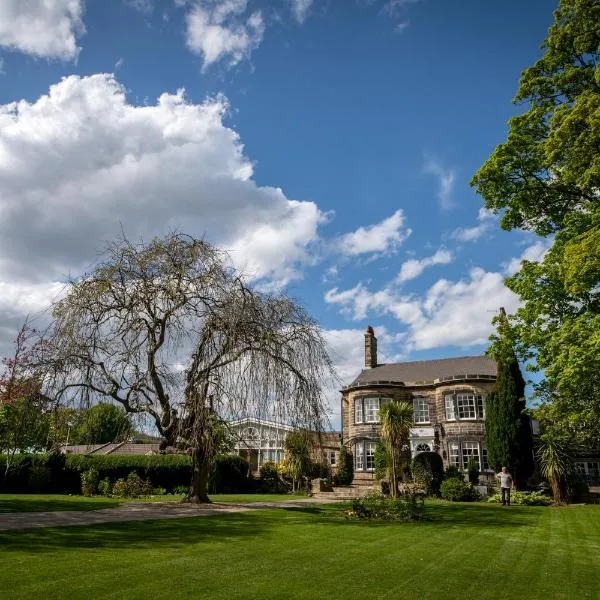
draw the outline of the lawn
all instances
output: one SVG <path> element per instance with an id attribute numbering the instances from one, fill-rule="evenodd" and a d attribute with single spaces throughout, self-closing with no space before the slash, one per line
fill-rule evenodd
<path id="1" fill-rule="evenodd" d="M 135 501 L 144 502 L 179 502 L 183 496 L 170 495 L 136 499 L 121 499 L 102 497 L 87 498 L 82 496 L 30 494 L 0 494 L 0 514 L 12 512 L 48 512 L 72 510 L 77 511 L 88 511 L 115 507 L 122 503 Z M 211 496 L 212 502 L 225 503 L 248 503 L 298 500 L 299 496 L 268 494 L 220 494 Z"/>
<path id="2" fill-rule="evenodd" d="M 447 504 L 439 502 L 427 506 L 430 521 L 406 524 L 352 522 L 339 517 L 335 506 L 263 510 L 208 517 L 59 528 L 0 533 L 0 588 L 4 598 L 136 599 L 157 598 L 257 599 L 376 598 L 433 600 L 532 599 L 592 599 L 600 597 L 600 506 L 577 506 L 562 508 L 503 506 L 484 504 Z"/>

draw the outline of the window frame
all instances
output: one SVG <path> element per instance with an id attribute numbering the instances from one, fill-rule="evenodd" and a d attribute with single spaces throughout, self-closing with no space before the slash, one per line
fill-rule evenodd
<path id="1" fill-rule="evenodd" d="M 431 424 L 430 411 L 430 404 L 428 396 L 415 396 L 413 399 L 413 423 L 418 424 Z M 426 415 L 426 419 L 423 420 L 420 416 L 418 421 L 417 419 L 417 415 L 421 416 L 424 412 Z"/>
<path id="2" fill-rule="evenodd" d="M 482 393 L 478 393 L 470 390 L 459 391 L 461 390 L 446 394 L 444 396 L 444 402 L 446 421 L 450 422 L 461 421 L 474 421 L 485 420 L 485 413 L 487 396 Z M 475 414 L 473 416 L 461 416 L 461 410 L 465 414 Z M 463 403 L 466 398 L 473 403 L 465 404 Z M 464 412 L 465 407 L 471 409 L 466 413 Z M 459 406 L 459 400 L 461 403 Z"/>
<path id="3" fill-rule="evenodd" d="M 354 425 L 365 424 L 371 425 L 374 424 L 379 424 L 381 421 L 379 414 L 381 407 L 386 403 L 393 400 L 388 396 L 377 396 L 369 395 L 367 396 L 361 396 L 354 399 Z M 375 403 L 367 407 L 367 401 Z"/>
<path id="4" fill-rule="evenodd" d="M 377 445 L 376 441 L 368 439 L 362 439 L 354 442 L 354 468 L 355 472 L 373 473 L 375 470 L 375 454 Z"/>

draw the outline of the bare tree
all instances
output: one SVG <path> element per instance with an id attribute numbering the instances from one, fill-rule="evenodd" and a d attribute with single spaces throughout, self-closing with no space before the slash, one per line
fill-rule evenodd
<path id="1" fill-rule="evenodd" d="M 55 304 L 50 349 L 54 392 L 65 399 L 76 393 L 108 397 L 122 404 L 128 412 L 149 415 L 163 438 L 162 448 L 177 446 L 186 448 L 193 457 L 193 475 L 187 499 L 192 502 L 208 502 L 207 482 L 210 465 L 222 436 L 224 418 L 277 412 L 278 417 L 300 427 L 322 430 L 327 419 L 320 389 L 335 377 L 324 339 L 317 324 L 295 301 L 281 294 L 262 294 L 249 288 L 231 266 L 227 255 L 201 240 L 177 234 L 138 246 L 124 239 L 109 245 L 103 261 L 87 276 L 72 284 L 66 297 Z"/>

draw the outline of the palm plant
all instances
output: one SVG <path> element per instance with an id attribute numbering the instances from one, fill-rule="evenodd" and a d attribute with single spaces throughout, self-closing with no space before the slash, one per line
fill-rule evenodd
<path id="1" fill-rule="evenodd" d="M 407 447 L 409 443 L 410 431 L 413 424 L 413 408 L 411 404 L 401 401 L 399 402 L 393 401 L 382 406 L 380 410 L 381 430 L 381 436 L 388 449 L 390 460 L 390 493 L 393 499 L 397 497 L 398 487 L 398 483 L 401 471 L 403 450 Z"/>
<path id="2" fill-rule="evenodd" d="M 568 478 L 573 468 L 572 461 L 568 449 L 568 441 L 564 438 L 549 431 L 540 437 L 537 455 L 541 474 L 549 480 L 555 502 L 561 503 L 567 501 L 569 496 L 568 483 Z"/>

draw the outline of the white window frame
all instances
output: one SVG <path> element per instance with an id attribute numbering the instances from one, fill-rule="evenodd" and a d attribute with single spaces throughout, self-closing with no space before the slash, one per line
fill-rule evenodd
<path id="1" fill-rule="evenodd" d="M 445 405 L 446 421 L 456 421 L 456 415 L 454 397 L 453 395 L 445 395 Z"/>
<path id="2" fill-rule="evenodd" d="M 476 459 L 478 466 L 478 470 L 481 471 L 481 454 L 480 445 L 478 442 L 470 441 L 465 441 L 460 444 L 461 448 L 461 456 L 463 469 L 467 470 L 468 463 L 471 458 Z"/>
<path id="3" fill-rule="evenodd" d="M 450 442 L 448 445 L 448 452 L 449 466 L 451 466 L 460 469 L 461 467 L 461 461 L 460 446 L 458 443 Z"/>
<path id="4" fill-rule="evenodd" d="M 375 458 L 376 442 L 370 441 L 364 441 L 365 453 L 365 471 L 369 472 L 373 472 L 375 469 Z"/>
<path id="5" fill-rule="evenodd" d="M 457 420 L 465 421 L 468 420 L 472 421 L 477 419 L 477 402 L 476 395 L 472 393 L 458 393 L 455 395 L 456 405 L 456 412 Z M 469 414 L 469 416 L 462 416 L 465 414 Z M 461 416 L 461 408 L 463 413 Z"/>
<path id="6" fill-rule="evenodd" d="M 426 424 L 430 423 L 430 411 L 429 398 L 422 396 L 418 396 L 413 399 L 413 420 L 415 424 Z"/>
<path id="7" fill-rule="evenodd" d="M 355 471 L 360 472 L 373 472 L 375 469 L 375 453 L 377 444 L 375 441 L 362 439 L 356 442 L 354 446 L 355 466 Z"/>
<path id="8" fill-rule="evenodd" d="M 430 452 L 433 450 L 432 449 L 430 444 L 425 442 L 419 442 L 415 447 L 415 454 L 418 454 L 424 452 Z"/>
<path id="9" fill-rule="evenodd" d="M 380 403 L 380 398 L 376 397 L 363 397 L 364 405 L 363 409 L 364 413 L 364 423 L 380 423 L 379 415 Z"/>
<path id="10" fill-rule="evenodd" d="M 365 460 L 364 453 L 364 442 L 360 441 L 355 444 L 355 450 L 354 454 L 355 458 L 355 471 L 364 471 L 365 465 L 364 458 Z"/>
<path id="11" fill-rule="evenodd" d="M 363 398 L 356 398 L 354 401 L 354 424 L 362 424 L 364 421 Z"/>

